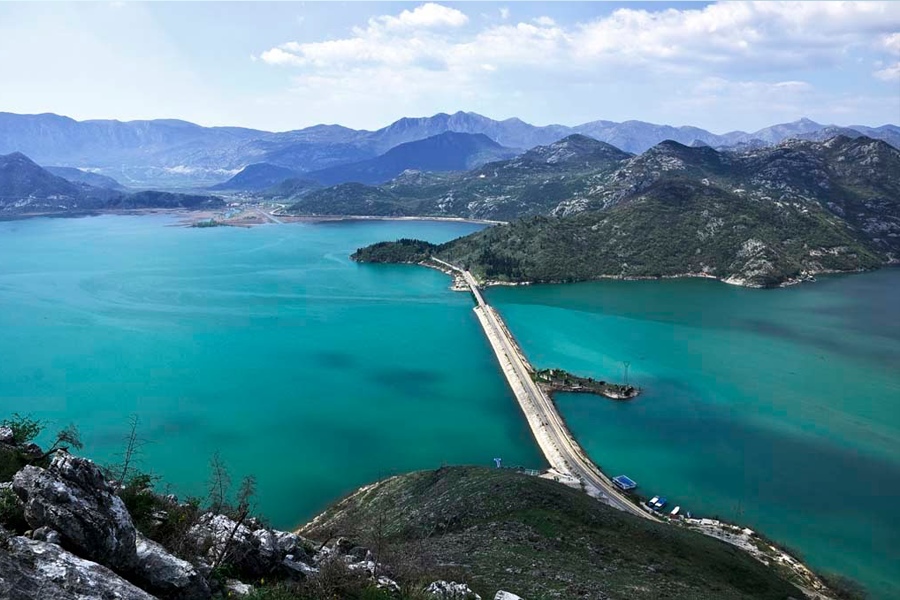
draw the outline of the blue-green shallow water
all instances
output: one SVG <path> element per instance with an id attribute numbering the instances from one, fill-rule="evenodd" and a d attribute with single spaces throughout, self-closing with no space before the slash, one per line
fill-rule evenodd
<path id="1" fill-rule="evenodd" d="M 611 474 L 626 473 L 638 482 L 646 495 L 661 494 L 695 514 L 736 519 L 800 551 L 813 566 L 850 575 L 866 584 L 875 598 L 900 598 L 900 309 L 900 270 L 892 269 L 869 274 L 822 278 L 819 282 L 777 290 L 749 290 L 703 280 L 608 282 L 520 288 L 492 288 L 487 293 L 537 367 L 554 366 L 619 382 L 624 377 L 622 361 L 630 361 L 630 380 L 645 388 L 645 394 L 628 404 L 588 396 L 563 393 L 556 400 L 577 438 L 593 458 Z"/>
<path id="2" fill-rule="evenodd" d="M 86 446 L 83 453 L 102 461 L 116 461 L 131 413 L 140 416 L 140 435 L 151 442 L 144 447 L 143 466 L 159 474 L 181 494 L 203 494 L 211 455 L 218 449 L 236 480 L 249 473 L 258 477 L 258 507 L 276 526 L 295 526 L 355 487 L 394 473 L 461 463 L 491 465 L 497 455 L 510 464 L 544 464 L 474 317 L 469 295 L 450 292 L 448 276 L 421 267 L 356 265 L 347 258 L 354 248 L 380 240 L 411 236 L 440 242 L 479 229 L 476 225 L 427 222 L 379 222 L 202 229 L 173 228 L 171 217 L 103 217 L 76 219 L 40 219 L 0 223 L 0 416 L 17 411 L 52 421 L 56 429 L 72 421 L 80 427 Z"/>

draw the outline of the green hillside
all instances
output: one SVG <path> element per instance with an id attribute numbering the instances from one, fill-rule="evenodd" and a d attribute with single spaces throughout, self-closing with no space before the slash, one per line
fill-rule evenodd
<path id="1" fill-rule="evenodd" d="M 768 599 L 803 598 L 801 593 L 759 562 L 731 546 L 680 528 L 658 524 L 624 514 L 562 484 L 505 470 L 467 467 L 453 467 L 398 476 L 361 490 L 338 503 L 300 531 L 304 536 L 324 540 L 336 534 L 379 540 L 395 563 L 452 567 L 482 598 L 492 598 L 499 588 L 532 600 L 544 598 L 597 598 L 721 600 L 745 598 Z"/>

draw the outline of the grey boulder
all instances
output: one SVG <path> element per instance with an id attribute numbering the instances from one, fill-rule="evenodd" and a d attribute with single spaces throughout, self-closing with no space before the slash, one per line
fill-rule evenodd
<path id="1" fill-rule="evenodd" d="M 145 588 L 164 598 L 174 600 L 207 600 L 211 594 L 210 589 L 206 581 L 197 571 L 192 564 L 173 555 L 160 545 L 138 533 L 136 544 L 137 559 L 136 565 L 132 570 L 133 578 Z"/>
<path id="2" fill-rule="evenodd" d="M 31 528 L 49 527 L 59 532 L 64 546 L 92 561 L 98 562 L 117 570 L 127 570 L 134 566 L 136 559 L 136 532 L 131 518 L 124 504 L 104 477 L 100 469 L 91 461 L 58 451 L 47 470 L 28 465 L 18 472 L 13 479 L 13 489 L 25 504 L 25 519 Z"/>
<path id="3" fill-rule="evenodd" d="M 45 527 L 40 527 L 33 531 L 32 535 L 32 539 L 58 545 L 62 545 L 62 538 L 58 532 L 51 528 L 44 526 Z"/>
<path id="4" fill-rule="evenodd" d="M 64 550 L 58 545 L 17 536 L 0 540 L 0 597 L 9 600 L 85 600 L 92 599 L 115 600 L 156 600 L 152 596 L 122 578 L 106 567 L 78 557 Z"/>

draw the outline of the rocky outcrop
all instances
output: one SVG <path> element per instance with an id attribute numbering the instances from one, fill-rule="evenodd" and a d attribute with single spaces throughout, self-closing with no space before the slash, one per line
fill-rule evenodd
<path id="1" fill-rule="evenodd" d="M 91 461 L 58 451 L 47 470 L 29 465 L 17 473 L 13 480 L 13 489 L 25 504 L 25 519 L 32 528 L 49 527 L 59 532 L 64 546 L 85 558 L 105 565 L 116 570 L 128 570 L 135 566 L 137 560 L 135 527 L 123 501 L 116 495 L 113 487 L 105 479 L 100 469 Z"/>
<path id="2" fill-rule="evenodd" d="M 468 585 L 464 583 L 449 582 L 441 580 L 432 583 L 425 589 L 426 593 L 440 600 L 481 600 L 480 596 L 470 589 Z"/>
<path id="3" fill-rule="evenodd" d="M 9 426 L 0 427 L 0 443 L 5 444 L 13 444 L 15 443 L 13 430 Z"/>
<path id="4" fill-rule="evenodd" d="M 313 559 L 307 554 L 305 540 L 296 534 L 262 528 L 252 529 L 252 524 L 239 524 L 225 515 L 207 514 L 189 532 L 200 560 L 210 566 L 227 563 L 243 576 L 250 578 L 261 578 L 278 573 L 295 577 L 302 577 L 316 571 L 311 565 Z"/>
<path id="5" fill-rule="evenodd" d="M 210 588 L 206 581 L 198 572 L 193 565 L 172 555 L 160 545 L 138 534 L 136 544 L 137 561 L 133 573 L 135 578 L 145 588 L 164 598 L 175 600 L 205 600 L 210 597 Z"/>
<path id="6" fill-rule="evenodd" d="M 37 529 L 32 532 L 32 539 L 62 546 L 62 537 L 58 532 L 51 528 L 45 526 Z"/>
<path id="7" fill-rule="evenodd" d="M 105 567 L 78 557 L 55 544 L 17 536 L 12 537 L 0 531 L 0 597 L 9 600 L 61 600 L 101 598 L 105 600 L 154 600 L 153 596 L 140 589 Z"/>
<path id="8" fill-rule="evenodd" d="M 517 595 L 502 590 L 498 591 L 494 597 L 494 600 L 525 600 Z"/>

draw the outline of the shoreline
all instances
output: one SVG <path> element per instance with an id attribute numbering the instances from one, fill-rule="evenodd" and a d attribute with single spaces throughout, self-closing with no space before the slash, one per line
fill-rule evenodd
<path id="1" fill-rule="evenodd" d="M 465 223 L 491 225 L 497 225 L 508 224 L 504 221 L 500 221 L 481 219 L 473 219 L 458 217 L 420 216 L 377 216 L 355 215 L 288 215 L 279 213 L 274 215 L 286 222 L 309 222 L 313 223 L 326 222 L 355 221 L 423 221 L 446 222 Z"/>
<path id="2" fill-rule="evenodd" d="M 750 283 L 735 277 L 722 277 L 701 273 L 688 273 L 669 275 L 637 275 L 633 276 L 613 275 L 603 275 L 588 279 L 569 281 L 522 281 L 518 282 L 508 281 L 489 280 L 479 281 L 479 285 L 483 287 L 551 285 L 557 285 L 587 283 L 603 281 L 651 281 L 685 279 L 703 279 L 710 280 L 741 288 L 766 290 L 773 289 L 782 289 L 805 283 L 813 283 L 817 282 L 816 276 L 839 275 L 850 275 L 874 272 L 883 268 L 898 267 L 900 263 L 889 262 L 872 269 L 834 270 L 823 270 L 809 273 L 802 277 L 787 279 L 775 285 L 762 285 Z"/>
<path id="3" fill-rule="evenodd" d="M 233 219 L 218 219 L 222 213 L 218 210 L 158 207 L 152 208 L 85 210 L 59 212 L 54 211 L 26 213 L 0 213 L 0 221 L 13 221 L 37 218 L 78 218 L 108 215 L 129 216 L 139 216 L 153 214 L 168 214 L 185 217 L 179 226 L 190 227 L 198 222 L 213 219 L 223 226 L 248 228 L 260 225 L 276 224 L 269 220 L 251 221 L 239 218 Z M 457 217 L 423 216 L 377 216 L 355 215 L 286 215 L 273 211 L 265 214 L 276 217 L 285 223 L 322 223 L 356 221 L 415 221 L 465 223 L 483 225 L 502 225 L 508 222 L 484 219 L 473 219 Z"/>

